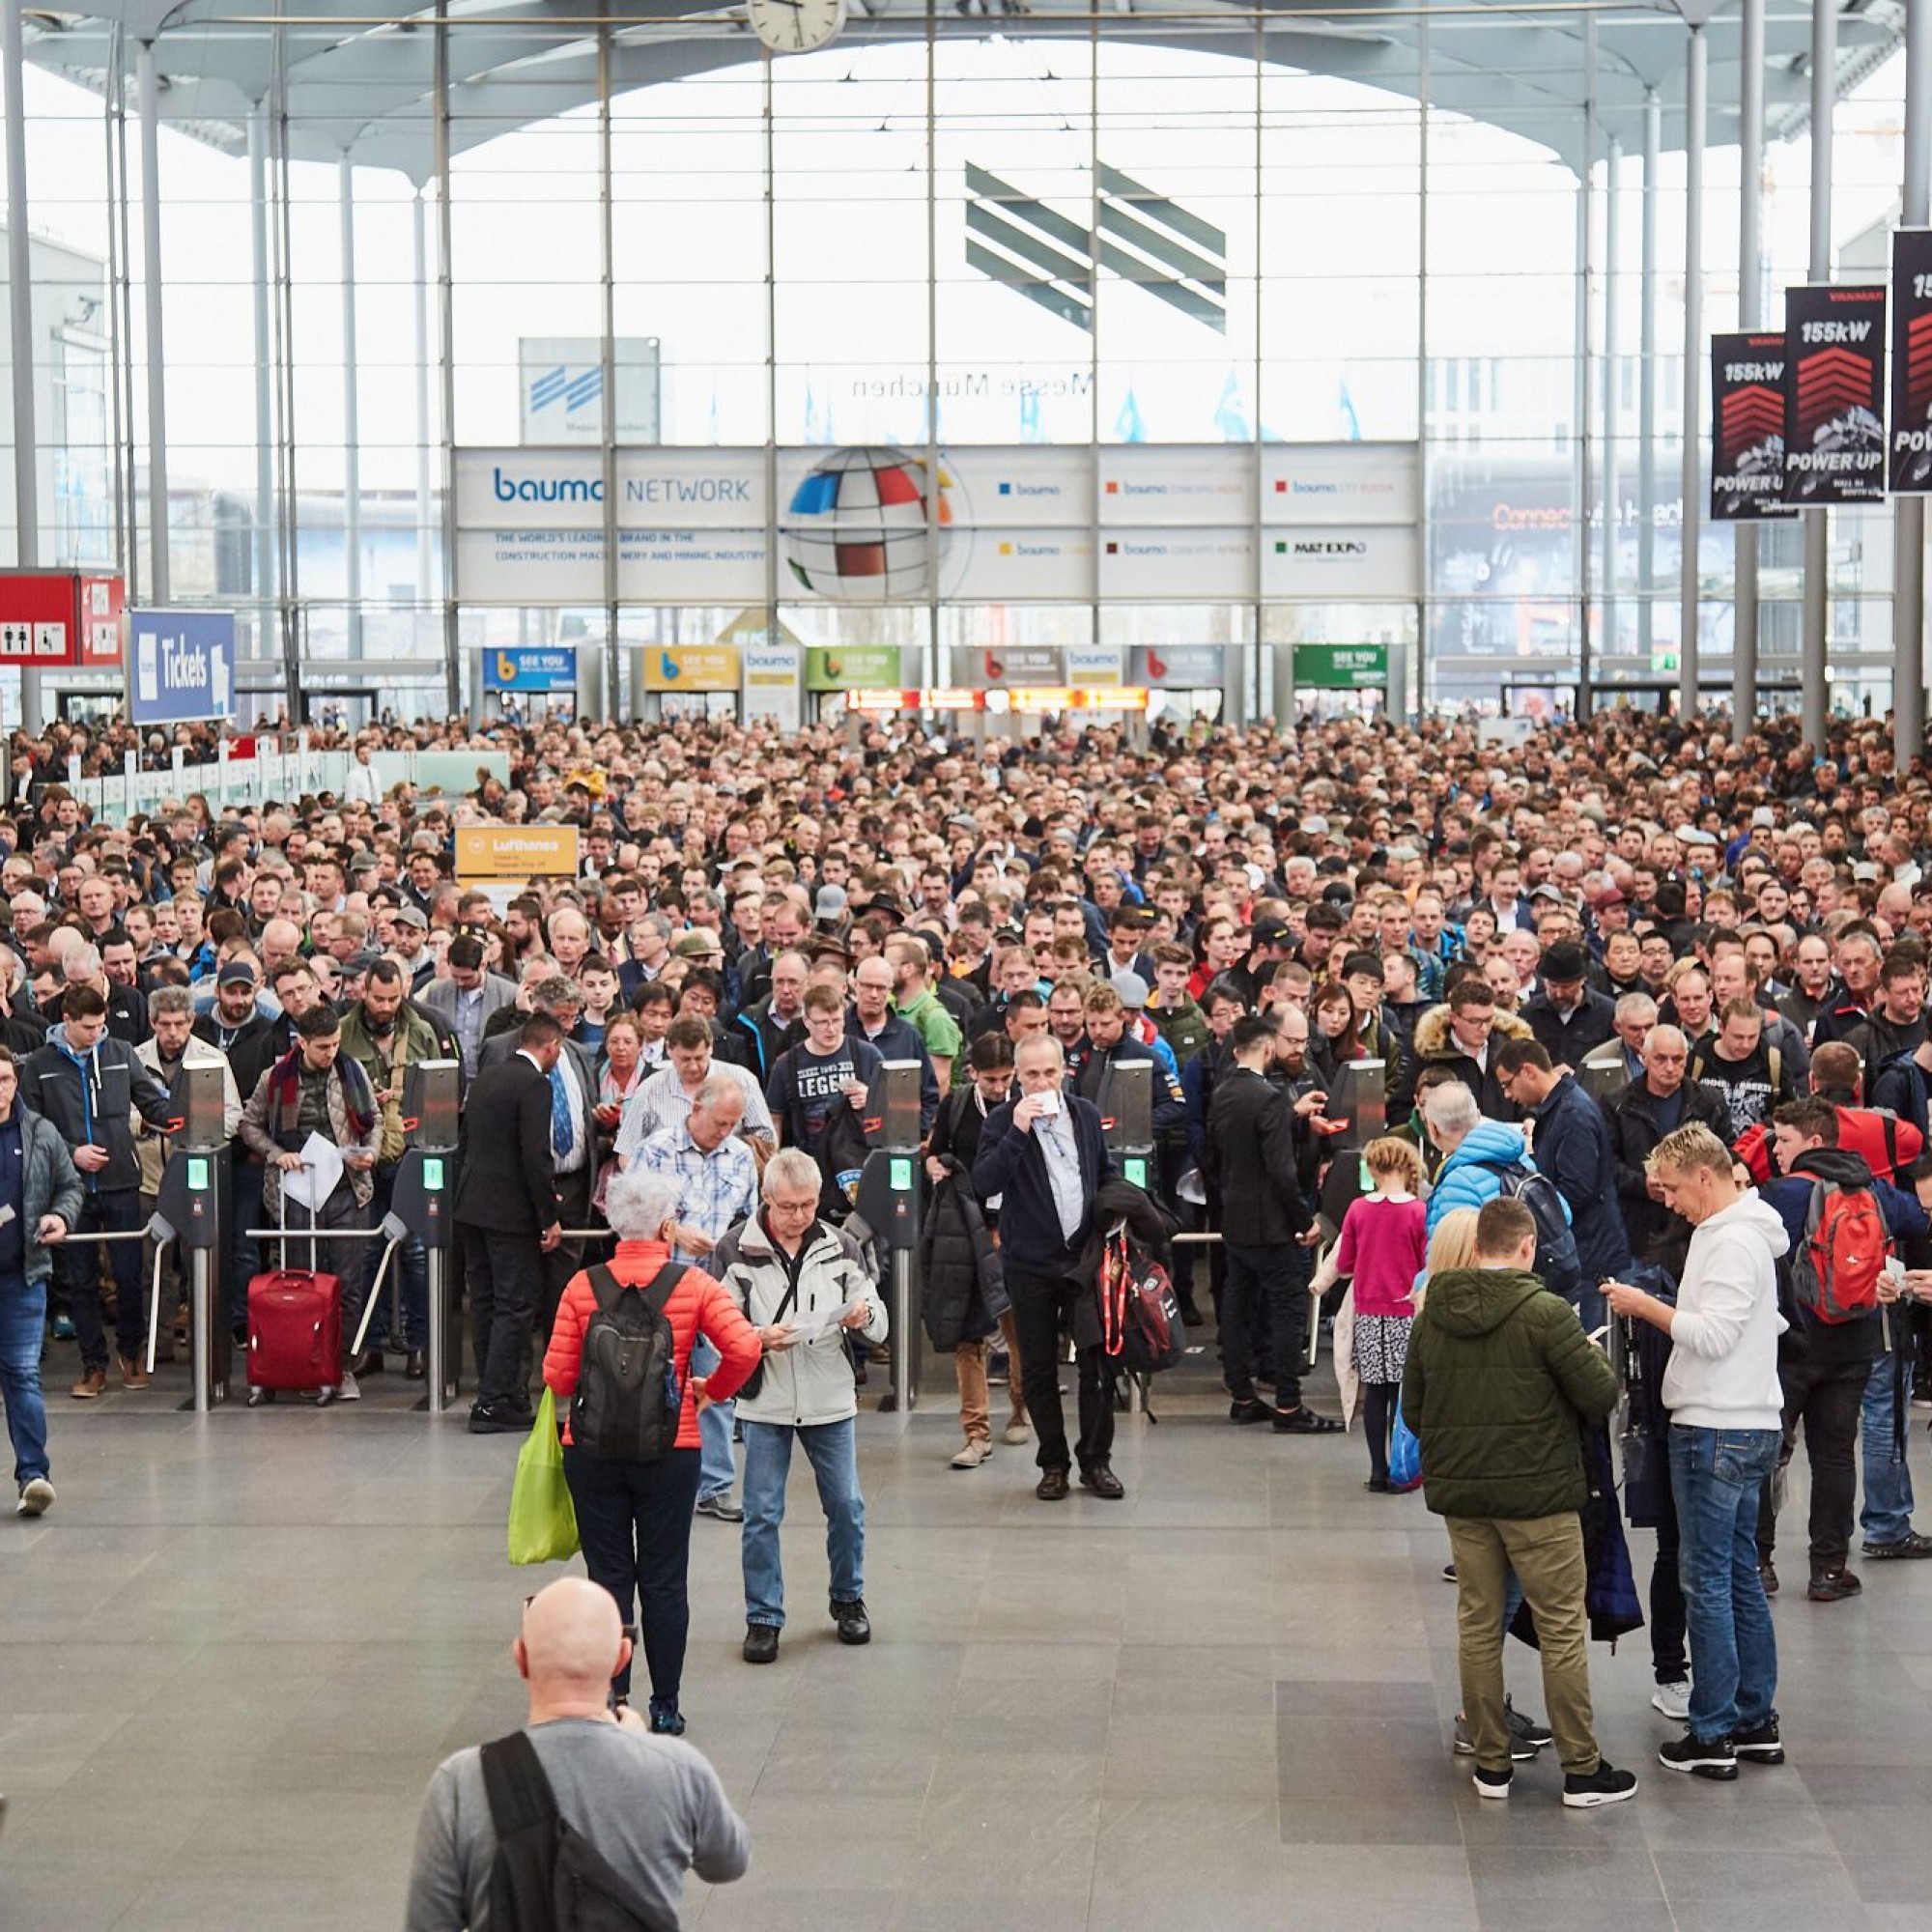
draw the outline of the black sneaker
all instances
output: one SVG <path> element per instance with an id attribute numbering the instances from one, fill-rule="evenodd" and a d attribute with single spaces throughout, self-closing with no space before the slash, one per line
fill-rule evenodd
<path id="1" fill-rule="evenodd" d="M 1594 1772 L 1586 1775 L 1566 1775 L 1562 1803 L 1568 1808 L 1590 1808 L 1624 1802 L 1634 1797 L 1638 1787 L 1638 1780 L 1633 1772 L 1613 1767 L 1608 1761 L 1602 1759 Z"/>
<path id="2" fill-rule="evenodd" d="M 1762 1586 L 1768 1599 L 1778 1595 L 1778 1578 L 1773 1561 L 1767 1557 L 1758 1563 L 1758 1574 Z"/>
<path id="3" fill-rule="evenodd" d="M 780 1633 L 779 1627 L 764 1623 L 749 1623 L 742 1652 L 745 1662 L 755 1664 L 767 1664 L 775 1662 L 779 1654 Z"/>
<path id="4" fill-rule="evenodd" d="M 1813 1573 L 1807 1587 L 1807 1600 L 1817 1603 L 1833 1603 L 1843 1601 L 1861 1594 L 1861 1582 L 1858 1577 L 1846 1568 Z"/>
<path id="5" fill-rule="evenodd" d="M 1776 1713 L 1773 1712 L 1758 1725 L 1739 1729 L 1733 1734 L 1732 1743 L 1737 1759 L 1742 1763 L 1768 1765 L 1783 1764 L 1785 1758 Z"/>
<path id="6" fill-rule="evenodd" d="M 838 1642 L 849 1645 L 863 1645 L 869 1642 L 872 1633 L 863 1599 L 845 1601 L 832 1600 L 829 1610 L 836 1624 Z"/>
<path id="7" fill-rule="evenodd" d="M 1863 1554 L 1870 1558 L 1889 1560 L 1907 1560 L 1932 1558 L 1932 1537 L 1909 1531 L 1904 1537 L 1884 1543 L 1867 1541 L 1862 1544 Z"/>
<path id="8" fill-rule="evenodd" d="M 1490 1772 L 1478 1767 L 1474 1774 L 1472 1781 L 1480 1797 L 1487 1800 L 1508 1800 L 1513 1782 L 1513 1771 L 1506 1769 L 1499 1772 Z"/>
<path id="9" fill-rule="evenodd" d="M 1513 1740 L 1519 1740 L 1540 1748 L 1553 1743 L 1554 1733 L 1548 1726 L 1516 1709 L 1510 1696 L 1506 1692 L 1505 1705 L 1505 1720 Z"/>
<path id="10" fill-rule="evenodd" d="M 1667 1742 L 1659 1747 L 1659 1761 L 1667 1768 L 1715 1781 L 1733 1781 L 1738 1776 L 1737 1754 L 1731 1738 L 1704 1739 L 1688 1730 L 1681 1738 Z"/>
<path id="11" fill-rule="evenodd" d="M 728 1494 L 701 1497 L 696 1505 L 696 1514 L 727 1523 L 743 1523 L 745 1514 L 742 1508 L 731 1501 Z"/>

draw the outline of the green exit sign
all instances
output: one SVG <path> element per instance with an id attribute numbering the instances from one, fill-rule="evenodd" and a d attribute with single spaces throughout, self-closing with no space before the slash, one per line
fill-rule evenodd
<path id="1" fill-rule="evenodd" d="M 910 1158 L 894 1157 L 891 1161 L 890 1185 L 893 1190 L 901 1192 L 910 1191 L 913 1185 L 913 1164 Z"/>
<path id="2" fill-rule="evenodd" d="M 205 1157 L 191 1156 L 187 1158 L 187 1185 L 192 1192 L 206 1191 L 210 1184 L 210 1163 Z"/>
<path id="3" fill-rule="evenodd" d="M 423 1180 L 426 1191 L 440 1191 L 444 1185 L 444 1161 L 439 1157 L 425 1157 L 423 1164 Z"/>

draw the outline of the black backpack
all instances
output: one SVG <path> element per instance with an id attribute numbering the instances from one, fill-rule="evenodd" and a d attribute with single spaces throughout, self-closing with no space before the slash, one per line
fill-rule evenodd
<path id="1" fill-rule="evenodd" d="M 586 1272 L 597 1302 L 583 1336 L 579 1378 L 569 1415 L 573 1443 L 582 1454 L 598 1460 L 654 1463 L 674 1447 L 683 1400 L 676 1374 L 674 1335 L 666 1315 L 667 1305 L 686 1268 L 670 1263 L 644 1288 L 619 1283 L 608 1265 L 595 1265 Z"/>
<path id="2" fill-rule="evenodd" d="M 670 1922 L 637 1906 L 631 1889 L 595 1848 L 560 1816 L 551 1785 L 528 1735 L 521 1731 L 482 1747 L 480 1757 L 497 1847 L 489 1879 L 487 1922 L 494 1932 L 666 1932 Z"/>
<path id="3" fill-rule="evenodd" d="M 1553 1181 L 1525 1162 L 1476 1162 L 1498 1178 L 1502 1197 L 1519 1200 L 1533 1214 L 1537 1229 L 1537 1245 L 1533 1270 L 1548 1290 L 1575 1305 L 1582 1289 L 1582 1267 L 1572 1226 L 1562 1198 Z"/>

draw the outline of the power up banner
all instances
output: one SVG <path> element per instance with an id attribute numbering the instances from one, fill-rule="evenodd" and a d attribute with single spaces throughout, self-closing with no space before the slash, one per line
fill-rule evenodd
<path id="1" fill-rule="evenodd" d="M 1932 229 L 1898 230 L 1893 237 L 1891 298 L 1893 327 L 1889 456 L 1889 480 L 1892 493 L 1932 494 Z"/>
<path id="2" fill-rule="evenodd" d="M 1747 522 L 1791 516 L 1782 501 L 1785 448 L 1785 337 L 1777 333 L 1724 333 L 1712 336 L 1712 460 L 1710 516 L 1714 522 Z"/>
<path id="3" fill-rule="evenodd" d="M 1885 373 L 1887 290 L 1884 285 L 1794 287 L 1786 292 L 1784 502 L 1803 508 L 1883 500 L 1886 486 Z"/>
<path id="4" fill-rule="evenodd" d="M 884 604 L 947 601 L 1202 601 L 1268 598 L 1412 601 L 1420 594 L 1419 469 L 1413 444 L 1239 445 L 1014 446 L 943 449 L 932 475 L 926 452 L 881 445 L 782 450 L 778 457 L 779 596 L 788 603 Z M 712 605 L 762 603 L 767 587 L 765 453 L 759 448 L 622 448 L 616 462 L 617 595 L 626 602 Z M 460 450 L 456 463 L 458 597 L 469 602 L 535 606 L 596 603 L 603 598 L 604 477 L 596 452 L 507 448 Z"/>

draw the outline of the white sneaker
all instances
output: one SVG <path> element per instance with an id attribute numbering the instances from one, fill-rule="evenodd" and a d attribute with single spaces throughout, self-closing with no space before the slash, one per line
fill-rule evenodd
<path id="1" fill-rule="evenodd" d="M 1022 1446 L 1034 1439 L 1030 1426 L 1025 1420 L 1013 1420 L 1008 1425 L 1001 1435 L 1002 1442 L 1009 1446 Z"/>
<path id="2" fill-rule="evenodd" d="M 46 1477 L 38 1477 L 30 1480 L 21 1487 L 16 1507 L 16 1514 L 23 1517 L 39 1518 L 55 1502 L 55 1489 Z"/>
<path id="3" fill-rule="evenodd" d="M 347 1402 L 359 1400 L 360 1394 L 359 1386 L 354 1374 L 345 1369 L 335 1389 L 334 1400 Z"/>
<path id="4" fill-rule="evenodd" d="M 1654 1709 L 1672 1721 L 1679 1722 L 1688 1721 L 1690 1712 L 1690 1683 L 1688 1678 L 1657 1685 L 1651 1701 Z"/>
<path id="5" fill-rule="evenodd" d="M 951 1461 L 951 1466 L 956 1469 L 975 1469 L 988 1460 L 993 1452 L 991 1442 L 970 1437 L 961 1449 Z"/>

